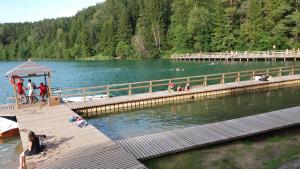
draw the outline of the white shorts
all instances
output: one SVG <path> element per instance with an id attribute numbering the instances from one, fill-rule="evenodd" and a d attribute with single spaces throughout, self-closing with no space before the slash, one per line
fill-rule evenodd
<path id="1" fill-rule="evenodd" d="M 34 91 L 29 91 L 28 97 L 29 96 L 35 96 L 35 95 Z"/>

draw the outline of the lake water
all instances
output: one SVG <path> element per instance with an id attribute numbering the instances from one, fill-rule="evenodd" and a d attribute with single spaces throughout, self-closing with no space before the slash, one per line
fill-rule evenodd
<path id="1" fill-rule="evenodd" d="M 207 123 L 270 111 L 282 108 L 296 106 L 299 99 L 300 88 L 287 88 L 278 91 L 260 92 L 235 96 L 228 96 L 216 99 L 175 105 L 168 105 L 159 107 L 133 111 L 90 119 L 90 122 L 113 139 L 123 138 L 157 132 L 194 125 Z M 37 61 L 53 70 L 53 87 L 63 88 L 82 87 L 97 85 L 102 85 L 149 80 L 178 77 L 226 72 L 272 67 L 300 64 L 296 62 L 207 62 L 203 63 L 181 62 L 174 62 L 167 60 L 154 60 L 132 61 L 112 60 L 110 61 Z M 13 139 L 2 141 L 5 143 L 0 144 L 0 168 L 15 168 L 18 164 L 18 156 L 19 152 L 17 147 L 21 144 L 19 138 L 11 138 Z M 12 61 L 8 62 L 0 61 L 0 104 L 7 103 L 6 97 L 12 96 L 13 91 L 4 74 L 11 69 L 22 63 L 21 61 Z M 37 84 L 43 79 L 34 78 L 33 81 Z M 185 71 L 175 71 L 176 67 Z"/>

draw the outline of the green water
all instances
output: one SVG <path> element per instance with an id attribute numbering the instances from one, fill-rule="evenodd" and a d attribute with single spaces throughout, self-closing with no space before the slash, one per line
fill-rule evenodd
<path id="1" fill-rule="evenodd" d="M 95 118 L 89 119 L 89 122 L 108 136 L 114 140 L 153 133 L 160 132 L 167 130 L 180 128 L 226 120 L 251 115 L 292 107 L 300 105 L 300 87 L 292 87 L 288 88 L 284 88 L 277 90 L 262 91 L 237 95 L 226 96 L 213 99 L 177 104 L 166 105 L 158 107 L 144 109 L 125 112 L 126 113 L 109 114 Z"/>
<path id="2" fill-rule="evenodd" d="M 254 114 L 261 113 L 282 108 L 296 106 L 298 98 L 299 88 L 293 88 L 267 92 L 260 92 L 236 96 L 229 96 L 222 98 L 197 102 L 171 105 L 111 115 L 90 119 L 89 121 L 106 134 L 113 139 L 117 139 L 140 135 L 189 126 L 202 124 Z M 184 62 L 174 62 L 167 60 L 152 60 L 134 61 L 113 60 L 109 61 L 39 61 L 37 62 L 48 67 L 54 71 L 52 75 L 53 81 L 52 86 L 60 88 L 66 88 L 113 84 L 120 83 L 159 79 L 187 76 L 208 74 L 253 69 L 282 66 L 299 65 L 299 62 L 206 62 L 202 63 Z M 18 164 L 18 156 L 19 152 L 14 150 L 20 143 L 19 138 L 13 138 L 0 145 L 0 168 L 15 168 Z M 0 61 L 0 104 L 7 103 L 6 97 L 12 96 L 13 92 L 4 74 L 11 69 L 22 63 L 21 61 Z M 34 78 L 33 81 L 38 84 L 44 79 Z M 154 161 L 148 163 L 158 164 L 160 162 Z M 175 71 L 178 67 L 183 71 Z"/>

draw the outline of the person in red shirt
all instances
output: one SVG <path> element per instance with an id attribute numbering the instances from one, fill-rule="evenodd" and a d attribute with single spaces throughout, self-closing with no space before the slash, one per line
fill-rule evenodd
<path id="1" fill-rule="evenodd" d="M 42 83 L 39 84 L 41 85 L 37 88 L 40 89 L 40 97 L 41 97 L 43 102 L 45 102 L 45 96 L 47 96 L 47 86 Z"/>
<path id="2" fill-rule="evenodd" d="M 20 96 L 21 98 L 20 99 L 21 103 L 24 96 L 25 102 L 26 104 L 27 100 L 26 98 L 27 98 L 25 93 L 23 83 L 23 79 L 19 79 L 21 80 L 17 83 L 17 92 Z"/>

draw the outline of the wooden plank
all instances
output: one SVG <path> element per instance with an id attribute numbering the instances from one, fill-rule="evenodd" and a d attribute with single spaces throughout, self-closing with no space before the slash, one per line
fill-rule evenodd
<path id="1" fill-rule="evenodd" d="M 300 125 L 300 112 L 300 106 L 295 108 L 285 109 L 277 111 L 235 119 L 203 125 L 189 127 L 181 129 L 177 129 L 154 134 L 150 134 L 146 135 L 119 140 L 116 143 L 122 146 L 140 160 L 143 160 L 174 153 L 209 145 L 237 139 L 267 132 L 296 125 Z M 143 156 L 139 156 L 142 152 Z M 151 153 L 144 153 L 148 151 Z"/>

